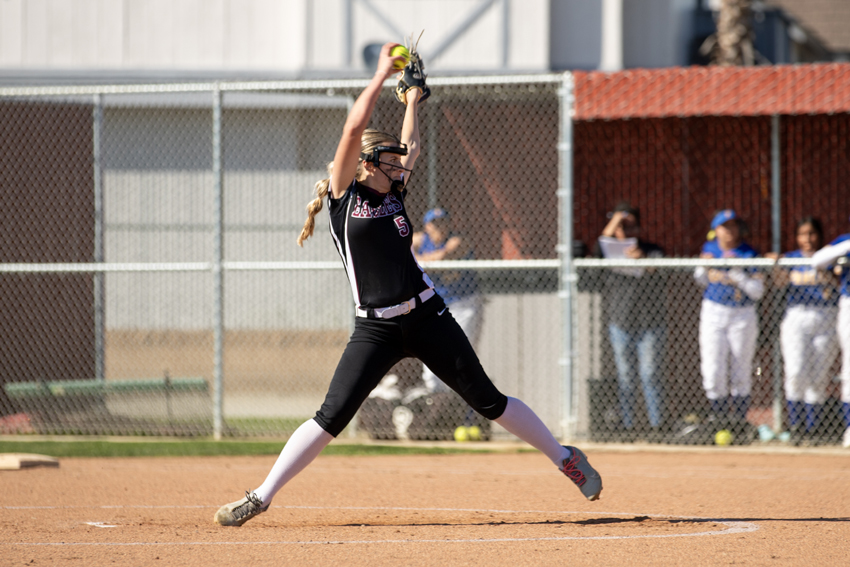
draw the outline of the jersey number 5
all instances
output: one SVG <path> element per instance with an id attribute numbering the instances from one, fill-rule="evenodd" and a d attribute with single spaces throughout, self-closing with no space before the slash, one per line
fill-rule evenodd
<path id="1" fill-rule="evenodd" d="M 406 237 L 410 231 L 409 227 L 405 220 L 403 216 L 398 216 L 394 217 L 395 224 L 396 224 L 400 234 L 402 237 Z"/>

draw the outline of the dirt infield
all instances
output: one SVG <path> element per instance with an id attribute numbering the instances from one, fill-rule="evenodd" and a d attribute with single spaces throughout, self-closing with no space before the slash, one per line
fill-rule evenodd
<path id="1" fill-rule="evenodd" d="M 507 448 L 501 453 L 479 455 L 350 457 L 322 456 L 278 495 L 269 512 L 239 528 L 220 528 L 211 522 L 218 505 L 239 498 L 241 490 L 259 485 L 275 457 L 62 459 L 60 468 L 0 472 L 0 565 L 247 565 L 486 565 L 491 567 L 529 565 L 847 565 L 850 536 L 850 451 L 790 450 L 766 454 L 738 448 L 661 451 L 639 451 L 587 446 L 585 450 L 604 478 L 603 499 L 590 504 L 541 454 Z"/>

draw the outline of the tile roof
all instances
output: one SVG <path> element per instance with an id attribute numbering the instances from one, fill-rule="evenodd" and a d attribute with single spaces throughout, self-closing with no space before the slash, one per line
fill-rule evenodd
<path id="1" fill-rule="evenodd" d="M 779 114 L 790 115 L 843 113 L 850 112 L 850 63 L 807 64 L 745 67 L 737 66 L 680 67 L 629 70 L 612 73 L 575 71 L 575 120 L 672 117 L 677 116 L 756 116 Z"/>

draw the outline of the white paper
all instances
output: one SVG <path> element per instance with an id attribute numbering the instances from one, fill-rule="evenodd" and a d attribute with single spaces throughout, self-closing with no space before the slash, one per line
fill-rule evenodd
<path id="1" fill-rule="evenodd" d="M 603 256 L 608 259 L 629 259 L 624 252 L 628 249 L 638 245 L 638 240 L 635 238 L 629 238 L 621 240 L 612 237 L 600 236 L 598 240 Z M 634 277 L 641 277 L 644 273 L 644 268 L 611 268 L 614 272 Z"/>

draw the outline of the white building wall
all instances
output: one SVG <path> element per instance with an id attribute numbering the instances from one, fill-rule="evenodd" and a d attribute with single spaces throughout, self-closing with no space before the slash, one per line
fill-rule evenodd
<path id="1" fill-rule="evenodd" d="M 36 70 L 258 70 L 284 72 L 311 70 L 365 70 L 362 51 L 369 43 L 401 42 L 406 35 L 426 30 L 420 46 L 430 71 L 503 70 L 504 29 L 508 32 L 507 70 L 544 71 L 549 69 L 549 0 L 238 0 L 3 0 L 0 4 L 0 68 Z M 443 51 L 429 60 L 427 55 L 453 38 Z"/>

